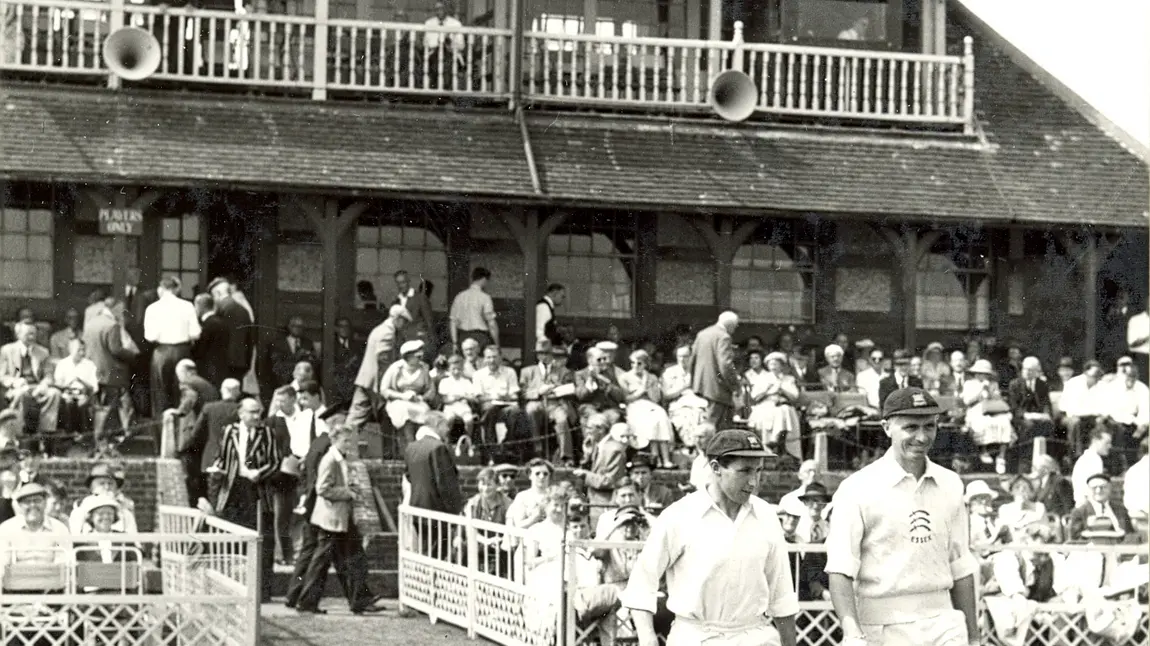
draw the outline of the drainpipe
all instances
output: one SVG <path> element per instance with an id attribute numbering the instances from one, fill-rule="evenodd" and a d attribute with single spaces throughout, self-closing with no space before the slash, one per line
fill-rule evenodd
<path id="1" fill-rule="evenodd" d="M 519 110 L 522 102 L 522 83 L 523 35 L 524 30 L 523 23 L 524 4 L 523 0 L 511 0 L 511 36 L 509 65 L 510 101 L 509 108 L 514 111 Z"/>
<path id="2" fill-rule="evenodd" d="M 534 191 L 536 195 L 544 195 L 540 175 L 539 175 L 528 129 L 526 122 L 524 111 L 521 105 L 515 106 L 515 118 L 519 125 L 524 148 L 525 156 L 532 182 Z"/>

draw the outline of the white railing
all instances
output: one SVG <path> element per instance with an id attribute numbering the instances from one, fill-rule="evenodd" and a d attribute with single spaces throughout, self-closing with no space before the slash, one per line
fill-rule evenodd
<path id="1" fill-rule="evenodd" d="M 524 530 L 408 507 L 400 506 L 399 589 L 401 605 L 426 613 L 433 622 L 442 620 L 503 645 L 553 645 L 578 646 L 634 639 L 634 628 L 627 613 L 615 608 L 591 622 L 582 621 L 572 591 L 579 587 L 575 551 L 607 550 L 616 564 L 626 564 L 643 543 L 634 542 L 571 540 L 568 545 L 563 584 L 552 591 L 531 580 Z M 1129 611 L 1138 605 L 1136 600 L 1108 600 L 1097 594 L 1082 600 L 1059 599 L 1032 605 L 1033 615 L 1020 642 L 1033 646 L 1088 646 L 1101 641 L 1087 624 L 1087 612 Z M 834 646 L 841 641 L 841 628 L 829 600 L 801 601 L 796 621 L 801 646 Z M 1119 562 L 1147 555 L 1147 546 L 1049 545 L 1008 545 L 996 549 L 1003 552 L 1016 551 L 1044 552 L 1059 555 L 1085 552 L 1102 555 L 1112 573 Z M 985 642 L 994 646 L 1015 646 L 1013 641 L 1000 638 L 987 609 L 1000 597 L 989 588 L 980 598 L 980 622 Z M 825 545 L 792 545 L 792 568 L 797 568 L 802 554 L 825 552 Z M 1143 612 L 1137 618 L 1135 638 L 1145 641 L 1150 633 L 1150 618 Z M 620 589 L 625 579 L 594 584 Z"/>
<path id="2" fill-rule="evenodd" d="M 198 510 L 160 506 L 160 533 L 72 535 L 57 541 L 55 562 L 50 564 L 3 563 L 0 581 L 0 642 L 7 644 L 78 644 L 130 646 L 156 645 L 257 646 L 259 635 L 259 537 L 255 532 L 213 519 L 204 519 Z M 157 568 L 145 555 L 150 553 L 160 561 L 162 590 L 149 589 L 147 574 Z M 6 546 L 5 555 L 19 555 L 19 545 Z M 99 558 L 106 549 L 116 556 L 111 563 Z"/>
<path id="3" fill-rule="evenodd" d="M 854 121 L 969 126 L 973 116 L 973 59 L 971 39 L 965 39 L 963 55 L 933 55 L 743 42 L 740 22 L 731 42 L 525 32 L 518 61 L 512 61 L 516 33 L 507 29 L 328 19 L 326 2 L 317 2 L 317 16 L 259 15 L 163 6 L 75 0 L 0 0 L 0 69 L 22 72 L 106 76 L 116 86 L 100 52 L 106 35 L 125 24 L 148 30 L 160 42 L 161 63 L 154 79 L 308 93 L 321 100 L 331 91 L 392 95 L 417 95 L 507 101 L 518 95 L 526 103 L 554 106 L 588 106 L 612 110 L 709 111 L 711 82 L 722 70 L 739 69 L 749 75 L 757 87 L 754 118 L 804 117 Z"/>

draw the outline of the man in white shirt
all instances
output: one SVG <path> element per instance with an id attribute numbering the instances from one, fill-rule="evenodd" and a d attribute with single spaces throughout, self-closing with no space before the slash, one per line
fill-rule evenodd
<path id="1" fill-rule="evenodd" d="M 449 310 L 451 341 L 457 345 L 466 338 L 474 338 L 482 349 L 491 344 L 499 348 L 500 341 L 495 309 L 492 298 L 486 291 L 486 287 L 491 277 L 491 272 L 483 267 L 477 267 L 472 271 L 470 287 L 456 295 Z"/>
<path id="2" fill-rule="evenodd" d="M 435 15 L 425 21 L 425 27 L 445 28 L 445 31 L 425 31 L 423 35 L 425 58 L 427 62 L 429 81 L 438 88 L 440 74 L 444 76 L 444 86 L 450 89 L 454 72 L 462 66 L 463 60 L 462 52 L 466 50 L 466 35 L 457 32 L 463 25 L 454 15 L 454 10 L 443 0 L 435 2 Z M 454 64 L 454 68 L 439 68 L 439 60 L 450 57 Z"/>
<path id="3" fill-rule="evenodd" d="M 1139 376 L 1145 381 L 1150 375 L 1146 373 L 1150 368 L 1150 329 L 1150 311 L 1144 311 L 1131 317 L 1127 323 L 1127 339 L 1128 351 L 1138 360 Z"/>
<path id="4" fill-rule="evenodd" d="M 1135 446 L 1140 439 L 1146 436 L 1150 423 L 1150 390 L 1145 383 L 1138 380 L 1136 370 L 1132 358 L 1124 355 L 1116 363 L 1117 374 L 1102 393 L 1103 404 L 1107 423 L 1113 433 L 1115 450 L 1107 464 L 1111 473 L 1120 473 L 1135 461 Z"/>
<path id="5" fill-rule="evenodd" d="M 497 346 L 489 345 L 484 350 L 484 367 L 478 369 L 472 379 L 483 415 L 485 438 L 483 444 L 502 444 L 505 440 L 521 440 L 515 445 L 525 455 L 530 452 L 530 444 L 520 441 L 529 439 L 533 436 L 531 420 L 519 404 L 520 388 L 515 371 L 502 363 L 502 356 Z M 494 434 L 487 431 L 494 426 Z"/>
<path id="6" fill-rule="evenodd" d="M 1068 445 L 1067 455 L 1078 455 L 1088 430 L 1092 428 L 1103 407 L 1100 383 L 1103 372 L 1100 362 L 1090 359 L 1084 364 L 1082 373 L 1067 380 L 1064 384 L 1058 407 L 1063 415 L 1059 422 L 1066 434 Z"/>
<path id="7" fill-rule="evenodd" d="M 719 432 L 705 447 L 713 477 L 710 484 L 671 505 L 657 518 L 632 571 L 627 587 L 621 596 L 623 606 L 630 609 L 641 646 L 657 646 L 654 619 L 662 579 L 666 579 L 667 608 L 677 616 L 667 642 L 673 644 L 754 644 L 762 646 L 794 646 L 796 642 L 795 618 L 800 607 L 794 590 L 783 531 L 774 508 L 755 494 L 768 452 L 755 434 L 740 429 Z"/>
<path id="8" fill-rule="evenodd" d="M 1150 455 L 1148 455 L 1148 438 L 1142 438 L 1139 448 L 1140 459 L 1124 475 L 1123 503 L 1136 526 L 1140 525 L 1142 531 L 1146 531 L 1147 522 L 1150 517 Z"/>
<path id="9" fill-rule="evenodd" d="M 1104 463 L 1104 458 L 1110 454 L 1113 438 L 1111 431 L 1101 426 L 1096 426 L 1090 432 L 1090 444 L 1075 463 L 1071 477 L 1074 493 L 1075 505 L 1079 505 L 1088 499 L 1090 492 L 1087 480 L 1094 475 L 1105 472 Z"/>
<path id="10" fill-rule="evenodd" d="M 8 565 L 16 563 L 39 564 L 64 564 L 70 560 L 69 530 L 65 524 L 47 515 L 48 490 L 38 483 L 30 482 L 22 485 L 14 492 L 13 501 L 18 511 L 17 515 L 0 524 L 0 578 Z M 62 589 L 66 580 L 64 573 L 60 571 L 59 582 Z"/>
<path id="11" fill-rule="evenodd" d="M 164 411 L 175 406 L 179 400 L 178 391 L 179 384 L 175 372 L 176 365 L 183 359 L 191 357 L 192 345 L 201 335 L 201 325 L 193 304 L 179 297 L 181 283 L 177 277 L 165 276 L 160 282 L 157 292 L 159 298 L 144 311 L 144 338 L 154 345 L 151 363 L 151 394 L 153 418 L 160 419 Z"/>
<path id="12" fill-rule="evenodd" d="M 558 331 L 555 318 L 555 310 L 565 301 L 566 289 L 562 284 L 554 283 L 548 285 L 546 293 L 535 306 L 535 342 L 538 343 L 540 339 L 547 339 L 554 346 L 562 346 L 562 339 Z"/>
<path id="13" fill-rule="evenodd" d="M 856 378 L 856 384 L 859 390 L 866 394 L 868 405 L 877 409 L 881 408 L 880 393 L 880 383 L 886 375 L 883 369 L 884 354 L 881 349 L 873 348 L 869 355 L 869 364 L 866 370 L 860 371 Z"/>

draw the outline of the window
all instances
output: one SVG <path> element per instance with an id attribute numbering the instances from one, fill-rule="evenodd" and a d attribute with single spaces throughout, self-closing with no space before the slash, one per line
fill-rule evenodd
<path id="1" fill-rule="evenodd" d="M 787 40 L 854 46 L 898 44 L 901 39 L 899 34 L 891 34 L 888 29 L 893 4 L 887 0 L 782 0 L 781 6 L 782 34 Z"/>
<path id="2" fill-rule="evenodd" d="M 636 259 L 637 218 L 631 214 L 616 217 L 600 216 L 562 228 L 548 238 L 547 281 L 564 284 L 567 289 L 566 312 L 571 315 L 616 318 L 628 318 L 634 315 L 634 270 Z"/>
<path id="3" fill-rule="evenodd" d="M 919 263 L 916 281 L 916 324 L 920 329 L 961 330 L 986 329 L 989 325 L 990 254 L 988 246 L 976 237 L 971 239 L 946 240 L 935 246 Z"/>
<path id="4" fill-rule="evenodd" d="M 565 36 L 575 36 L 583 33 L 584 16 L 542 14 L 537 18 L 533 19 L 530 31 Z M 610 18 L 601 17 L 596 19 L 595 35 L 602 37 L 622 36 L 628 38 L 637 38 L 640 34 L 639 25 L 633 21 L 625 21 L 618 23 Z M 546 50 L 571 52 L 576 50 L 576 41 L 557 39 L 547 39 Z M 608 55 L 612 54 L 612 44 L 598 44 L 596 48 L 600 54 Z"/>
<path id="5" fill-rule="evenodd" d="M 448 270 L 446 236 L 441 239 L 432 228 L 429 216 L 422 215 L 400 222 L 369 217 L 361 219 L 356 236 L 356 283 L 366 281 L 372 285 L 376 299 L 383 303 L 390 303 L 394 294 L 394 273 L 402 268 L 409 273 L 413 286 L 419 284 L 420 277 L 434 285 L 430 300 L 433 310 L 442 312 L 447 310 L 447 286 Z"/>
<path id="6" fill-rule="evenodd" d="M 0 203 L 0 296 L 38 298 L 52 298 L 54 294 L 53 249 L 54 211 L 43 204 L 9 194 L 6 200 Z"/>
<path id="7" fill-rule="evenodd" d="M 739 246 L 733 261 L 731 283 L 731 304 L 747 321 L 762 323 L 813 323 L 815 318 L 814 301 L 815 268 L 813 235 L 799 230 L 803 227 L 786 223 L 775 223 L 766 230 L 760 229 L 750 243 Z"/>
<path id="8" fill-rule="evenodd" d="M 197 214 L 185 214 L 177 216 L 163 216 L 162 221 L 161 244 L 161 276 L 172 275 L 178 277 L 181 283 L 181 297 L 190 298 L 199 290 L 207 287 L 201 285 L 201 216 Z"/>

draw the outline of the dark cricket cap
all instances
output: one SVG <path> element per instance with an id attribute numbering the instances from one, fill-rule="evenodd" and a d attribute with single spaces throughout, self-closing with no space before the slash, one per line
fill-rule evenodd
<path id="1" fill-rule="evenodd" d="M 889 395 L 883 403 L 882 410 L 883 420 L 896 415 L 915 415 L 919 416 L 938 415 L 945 412 L 937 403 L 935 399 L 926 391 L 921 388 L 909 387 L 896 390 Z"/>
<path id="2" fill-rule="evenodd" d="M 712 439 L 706 447 L 706 455 L 710 458 L 717 458 L 726 456 L 743 457 L 770 457 L 775 454 L 765 448 L 757 435 L 749 431 L 736 429 L 720 431 Z"/>

